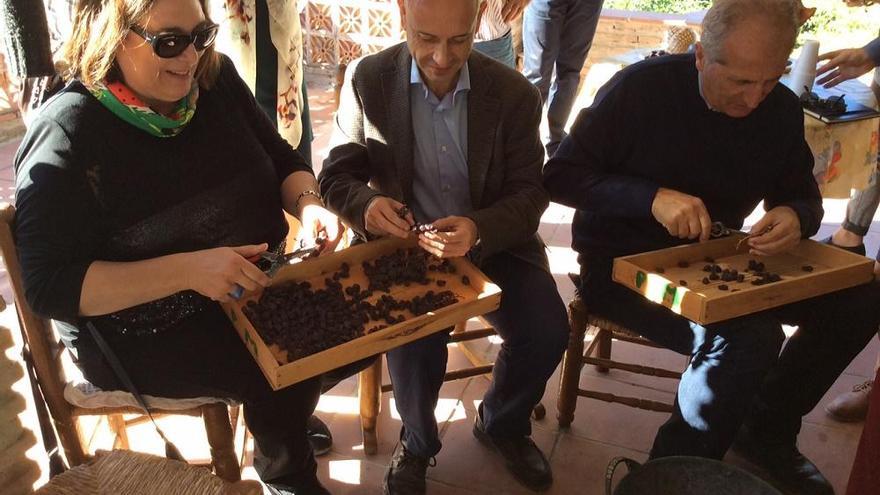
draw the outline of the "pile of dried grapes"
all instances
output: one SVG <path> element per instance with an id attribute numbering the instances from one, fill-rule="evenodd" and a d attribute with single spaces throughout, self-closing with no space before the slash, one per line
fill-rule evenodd
<path id="1" fill-rule="evenodd" d="M 398 300 L 389 293 L 393 285 L 409 286 L 416 284 L 427 287 L 433 280 L 439 288 L 445 285 L 445 280 L 429 278 L 430 273 L 456 274 L 456 267 L 447 260 L 439 260 L 420 249 L 399 249 L 393 253 L 382 256 L 371 262 L 363 262 L 362 267 L 367 277 L 369 287 L 363 288 L 357 283 L 346 286 L 341 282 L 349 278 L 351 267 L 344 262 L 339 270 L 324 280 L 325 288 L 314 289 L 309 282 L 288 283 L 266 288 L 258 302 L 250 301 L 242 310 L 268 345 L 274 344 L 287 352 L 289 362 L 322 351 L 406 320 L 405 313 L 420 315 L 457 302 L 457 297 L 449 290 L 437 292 L 429 290 L 408 300 Z M 378 292 L 382 295 L 372 303 L 366 300 Z M 467 277 L 463 275 L 462 283 L 469 284 Z"/>

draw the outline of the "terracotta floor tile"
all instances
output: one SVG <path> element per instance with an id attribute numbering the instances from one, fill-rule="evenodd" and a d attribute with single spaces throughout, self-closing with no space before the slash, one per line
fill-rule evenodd
<path id="1" fill-rule="evenodd" d="M 617 456 L 624 456 L 635 460 L 641 463 L 646 461 L 647 454 L 617 446 L 561 434 L 556 444 L 551 460 L 554 473 L 554 485 L 548 494 L 558 494 L 563 495 L 574 494 L 595 495 L 604 494 L 605 472 L 610 461 Z M 617 483 L 627 472 L 625 467 L 621 465 L 615 473 L 614 479 Z"/>
<path id="2" fill-rule="evenodd" d="M 875 336 L 866 347 L 853 361 L 846 369 L 845 373 L 868 379 L 873 379 L 876 373 L 875 372 L 878 355 L 880 355 L 880 341 Z"/>
<path id="3" fill-rule="evenodd" d="M 859 437 L 861 428 L 835 429 L 815 424 L 805 423 L 798 438 L 798 445 L 801 452 L 816 464 L 825 477 L 829 480 L 837 493 L 844 493 Z M 765 471 L 746 460 L 731 450 L 725 457 L 725 461 L 739 466 L 770 482 L 774 481 Z"/>
<path id="4" fill-rule="evenodd" d="M 834 486 L 837 493 L 844 493 L 861 432 L 861 424 L 849 425 L 845 428 L 833 428 L 806 423 L 803 427 L 798 439 L 799 449 L 814 462 Z"/>
<path id="5" fill-rule="evenodd" d="M 549 246 L 560 247 L 571 247 L 572 239 L 571 224 L 561 224 L 554 232 L 552 237 L 543 239 Z"/>
<path id="6" fill-rule="evenodd" d="M 349 456 L 333 453 L 325 457 L 320 458 L 318 473 L 319 478 L 328 490 L 335 495 L 356 494 L 382 494 L 382 489 L 381 485 L 386 469 L 385 465 L 354 456 Z"/>
<path id="7" fill-rule="evenodd" d="M 587 398 L 579 398 L 573 422 L 567 433 L 575 436 L 645 452 L 649 451 L 658 427 L 668 419 L 669 413 L 664 413 L 637 409 L 619 404 L 609 403 Z M 599 377 L 585 377 L 580 381 L 583 388 L 619 395 L 635 396 L 657 401 L 668 402 L 673 401 L 673 394 L 619 382 Z M 555 419 L 555 407 L 553 416 Z"/>
<path id="8" fill-rule="evenodd" d="M 560 227 L 565 228 L 556 223 L 548 223 L 542 221 L 538 228 L 538 232 L 546 244 L 550 241 L 548 240 L 553 238 L 556 232 Z"/>

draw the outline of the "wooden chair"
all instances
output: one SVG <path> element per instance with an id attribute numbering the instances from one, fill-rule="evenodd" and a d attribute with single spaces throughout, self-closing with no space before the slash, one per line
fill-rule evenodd
<path id="1" fill-rule="evenodd" d="M 640 336 L 636 332 L 608 320 L 589 314 L 580 297 L 576 296 L 569 306 L 570 339 L 563 361 L 557 405 L 558 410 L 557 417 L 560 427 L 568 427 L 573 420 L 578 396 L 591 398 L 607 402 L 624 404 L 631 407 L 662 412 L 671 412 L 674 405 L 643 398 L 617 395 L 579 388 L 580 373 L 584 364 L 596 365 L 597 371 L 606 372 L 611 368 L 644 375 L 675 379 L 681 378 L 681 372 L 617 361 L 611 359 L 612 343 L 614 339 L 654 348 L 662 347 Z M 584 338 L 589 327 L 596 328 L 596 335 L 585 352 L 584 350 Z"/>
<path id="2" fill-rule="evenodd" d="M 381 355 L 370 367 L 360 372 L 359 377 L 359 392 L 361 425 L 363 438 L 364 452 L 369 455 L 376 454 L 378 444 L 376 427 L 377 423 L 377 418 L 381 410 L 381 394 L 392 391 L 392 384 L 382 384 L 382 373 L 383 361 Z M 494 364 L 486 361 L 480 355 L 469 348 L 467 342 L 496 335 L 495 329 L 487 325 L 481 328 L 466 330 L 466 322 L 460 322 L 454 329 L 451 335 L 450 342 L 455 343 L 471 363 L 472 367 L 447 372 L 444 377 L 444 382 L 468 378 L 475 376 L 484 376 L 490 380 Z M 539 403 L 533 410 L 533 417 L 539 420 L 545 417 L 546 411 L 543 405 Z"/>
<path id="3" fill-rule="evenodd" d="M 66 351 L 56 337 L 49 321 L 36 315 L 25 300 L 22 276 L 13 239 L 14 206 L 3 204 L 0 217 L 0 251 L 7 267 L 26 352 L 30 355 L 42 395 L 45 401 L 69 464 L 74 467 L 90 459 L 89 446 L 78 422 L 80 416 L 105 416 L 116 437 L 114 445 L 128 449 L 127 427 L 145 421 L 140 409 L 135 407 L 110 407 L 86 408 L 74 406 L 65 399 L 64 392 L 69 383 L 65 376 L 61 361 Z M 240 480 L 240 464 L 235 454 L 233 425 L 238 422 L 230 420 L 229 406 L 218 399 L 212 399 L 201 405 L 184 409 L 173 408 L 150 410 L 155 416 L 168 414 L 198 416 L 203 418 L 211 453 L 211 465 L 218 476 L 228 481 Z M 125 420 L 122 414 L 139 415 L 133 419 Z M 162 399 L 166 404 L 173 404 L 173 399 Z M 232 412 L 237 421 L 237 406 Z"/>

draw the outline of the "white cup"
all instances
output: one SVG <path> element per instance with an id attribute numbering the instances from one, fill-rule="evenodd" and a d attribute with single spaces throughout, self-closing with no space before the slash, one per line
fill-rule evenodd
<path id="1" fill-rule="evenodd" d="M 802 48 L 798 59 L 794 67 L 792 72 L 800 71 L 807 72 L 811 72 L 815 73 L 818 60 L 819 48 L 819 42 L 816 40 L 806 40 Z"/>
<path id="2" fill-rule="evenodd" d="M 819 46 L 819 42 L 815 40 L 807 40 L 803 46 L 799 56 L 789 76 L 788 86 L 795 94 L 799 96 L 808 90 L 812 90 L 816 76 L 816 65 L 818 61 Z"/>

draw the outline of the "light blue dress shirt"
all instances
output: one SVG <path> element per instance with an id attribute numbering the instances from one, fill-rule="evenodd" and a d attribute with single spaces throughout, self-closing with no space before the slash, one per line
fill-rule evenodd
<path id="1" fill-rule="evenodd" d="M 455 89 L 440 99 L 425 84 L 416 64 L 413 60 L 411 69 L 410 88 L 411 115 L 414 138 L 414 160 L 413 195 L 415 203 L 411 207 L 417 222 L 426 223 L 451 215 L 459 216 L 472 211 L 467 160 L 467 99 L 470 88 L 468 65 L 463 66 Z"/>

